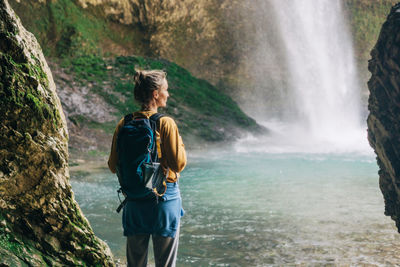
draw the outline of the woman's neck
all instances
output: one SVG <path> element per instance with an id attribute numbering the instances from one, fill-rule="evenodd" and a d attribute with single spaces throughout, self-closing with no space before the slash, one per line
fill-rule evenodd
<path id="1" fill-rule="evenodd" d="M 157 112 L 158 109 L 158 105 L 157 107 L 156 103 L 150 103 L 149 105 L 143 106 L 142 107 L 142 111 L 150 111 Z"/>

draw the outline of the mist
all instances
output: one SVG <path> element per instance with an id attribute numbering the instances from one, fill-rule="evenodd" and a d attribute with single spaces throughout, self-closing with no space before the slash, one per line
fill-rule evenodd
<path id="1" fill-rule="evenodd" d="M 245 111 L 270 130 L 270 136 L 262 143 L 267 143 L 273 137 L 272 143 L 282 142 L 284 147 L 290 146 L 289 151 L 310 151 L 325 152 L 340 151 L 344 152 L 355 151 L 369 151 L 361 109 L 360 85 L 354 55 L 352 39 L 341 1 L 324 0 L 318 1 L 307 0 L 289 1 L 270 0 L 266 1 L 257 0 L 240 8 L 239 12 L 245 26 L 241 26 L 243 33 L 237 41 L 241 43 L 243 54 L 241 58 L 241 72 L 246 73 L 250 82 L 242 85 L 239 103 Z"/>

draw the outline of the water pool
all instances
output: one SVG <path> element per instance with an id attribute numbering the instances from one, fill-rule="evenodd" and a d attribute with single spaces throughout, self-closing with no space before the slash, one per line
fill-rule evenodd
<path id="1" fill-rule="evenodd" d="M 400 236 L 397 232 L 392 221 L 383 214 L 384 208 L 383 198 L 378 185 L 378 169 L 374 157 L 348 154 L 311 154 L 223 153 L 207 152 L 190 156 L 188 165 L 182 174 L 180 184 L 184 208 L 186 213 L 182 220 L 180 243 L 178 258 L 178 266 L 271 266 L 294 265 L 400 265 L 400 256 L 397 252 Z M 121 215 L 115 212 L 118 202 L 116 191 L 118 187 L 117 177 L 104 168 L 86 172 L 71 172 L 71 182 L 76 199 L 97 235 L 108 243 L 115 256 L 122 264 L 125 260 L 125 240 L 122 234 Z"/>

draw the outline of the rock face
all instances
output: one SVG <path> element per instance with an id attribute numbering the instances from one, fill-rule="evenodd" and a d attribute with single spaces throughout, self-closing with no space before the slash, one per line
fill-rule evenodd
<path id="1" fill-rule="evenodd" d="M 368 84 L 370 92 L 369 101 L 368 134 L 369 142 L 374 149 L 377 156 L 377 160 L 379 167 L 379 184 L 385 200 L 385 215 L 390 216 L 394 220 L 399 231 L 400 231 L 400 4 L 396 4 L 392 9 L 386 21 L 383 25 L 378 41 L 371 53 L 372 58 L 369 63 L 369 69 L 372 75 Z"/>
<path id="2" fill-rule="evenodd" d="M 114 265 L 110 251 L 107 245 L 95 236 L 89 224 L 74 199 L 69 180 L 67 143 L 68 137 L 65 119 L 55 89 L 54 81 L 35 37 L 24 29 L 6 0 L 0 0 L 0 172 L 0 266 L 22 266 L 31 265 L 36 266 L 95 265 L 110 266 Z"/>
<path id="3" fill-rule="evenodd" d="M 92 54 L 100 48 L 104 53 L 116 55 L 138 55 L 165 58 L 187 68 L 198 77 L 217 83 L 222 76 L 232 73 L 236 67 L 238 54 L 234 51 L 236 46 L 231 30 L 233 26 L 240 23 L 227 23 L 224 18 L 234 15 L 230 7 L 240 1 L 228 1 L 188 0 L 184 1 L 170 0 L 78 0 L 74 1 L 66 0 L 45 1 L 31 0 L 9 0 L 11 4 L 28 29 L 36 35 L 44 49 L 54 50 L 71 55 L 92 43 L 99 47 L 89 50 Z M 83 16 L 87 18 L 84 24 L 77 18 L 70 19 L 75 16 Z M 96 32 L 97 27 L 102 30 Z"/>
<path id="4" fill-rule="evenodd" d="M 234 70 L 232 60 L 237 55 L 233 55 L 233 39 L 230 33 L 230 27 L 226 25 L 224 20 L 225 14 L 233 3 L 225 0 L 221 1 L 186 0 L 187 1 L 170 0 L 77 0 L 78 4 L 85 9 L 90 9 L 94 7 L 101 8 L 104 12 L 106 17 L 118 23 L 133 26 L 137 26 L 145 33 L 143 38 L 148 44 L 153 55 L 168 59 L 188 68 L 198 76 L 216 83 L 219 77 Z"/>
<path id="5" fill-rule="evenodd" d="M 281 37 L 279 31 L 279 21 L 275 19 L 276 13 L 271 3 L 280 1 L 198 0 L 72 0 L 9 0 L 14 9 L 21 18 L 28 30 L 35 34 L 47 55 L 62 54 L 68 57 L 83 50 L 91 53 L 100 50 L 106 55 L 126 56 L 137 55 L 156 58 L 160 57 L 176 63 L 189 70 L 194 76 L 205 79 L 235 99 L 250 114 L 257 116 L 252 104 L 263 97 L 267 102 L 260 112 L 277 115 L 287 112 L 293 112 L 291 99 L 287 99 L 290 88 L 287 83 L 288 67 L 285 63 L 285 46 L 281 44 Z M 355 43 L 356 56 L 359 63 L 363 81 L 367 81 L 369 77 L 365 65 L 368 54 L 378 35 L 377 30 L 383 21 L 389 8 L 396 0 L 367 1 L 363 0 L 342 0 L 341 2 L 349 16 Z M 363 101 L 368 98 L 367 89 L 363 86 Z M 78 18 L 87 18 L 84 22 Z"/>

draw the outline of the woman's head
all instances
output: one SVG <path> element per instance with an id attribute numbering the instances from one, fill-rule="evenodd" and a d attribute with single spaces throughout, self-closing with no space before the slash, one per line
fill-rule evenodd
<path id="1" fill-rule="evenodd" d="M 150 70 L 146 71 L 137 71 L 134 77 L 135 82 L 134 95 L 135 99 L 141 104 L 143 109 L 149 109 L 152 107 L 165 107 L 166 105 L 167 99 L 169 96 L 167 89 L 168 89 L 168 84 L 166 78 L 166 72 L 159 70 Z"/>

